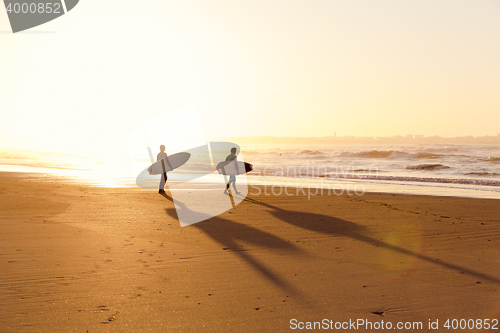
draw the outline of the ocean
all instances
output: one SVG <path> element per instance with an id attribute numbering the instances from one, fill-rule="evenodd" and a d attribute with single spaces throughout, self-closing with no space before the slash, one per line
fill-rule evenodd
<path id="1" fill-rule="evenodd" d="M 239 159 L 253 164 L 254 170 L 246 176 L 248 184 L 298 186 L 344 189 L 356 189 L 360 191 L 488 198 L 500 199 L 500 145 L 350 145 L 312 146 L 300 145 L 276 147 L 271 145 L 255 145 L 241 146 L 241 153 Z M 126 158 L 102 159 L 65 153 L 56 153 L 14 149 L 1 149 L 0 154 L 0 171 L 27 173 L 35 176 L 49 179 L 59 177 L 68 181 L 83 182 L 99 186 L 118 187 L 136 186 L 136 172 L 125 166 L 131 162 Z M 180 173 L 199 172 L 206 172 L 207 168 L 200 168 L 199 163 L 193 163 Z M 147 167 L 151 162 L 147 159 L 140 161 L 133 161 Z M 197 181 L 202 182 L 207 180 L 200 176 Z"/>
<path id="2" fill-rule="evenodd" d="M 253 163 L 259 178 L 267 178 L 285 182 L 300 180 L 322 184 L 322 186 L 343 181 L 343 184 L 361 185 L 368 191 L 396 193 L 443 195 L 473 197 L 500 198 L 500 145 L 390 145 L 340 145 L 307 147 L 301 146 L 280 147 L 262 146 L 242 147 L 246 159 Z"/>

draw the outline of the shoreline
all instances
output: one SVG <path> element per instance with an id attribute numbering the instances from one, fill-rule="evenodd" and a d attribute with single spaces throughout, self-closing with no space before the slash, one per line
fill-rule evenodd
<path id="1" fill-rule="evenodd" d="M 295 178 L 252 175 L 247 177 L 248 187 L 260 187 L 264 186 L 271 187 L 305 188 L 310 190 L 318 188 L 319 189 L 335 191 L 343 189 L 367 193 L 378 193 L 401 194 L 472 198 L 487 199 L 500 199 L 500 193 L 497 186 L 489 186 L 479 179 L 476 183 L 434 182 L 408 180 L 391 182 L 392 179 L 379 178 L 375 179 L 367 178 L 346 178 L 340 177 L 326 179 L 332 183 L 324 184 L 324 177 L 312 178 Z M 127 188 L 132 189 L 139 186 L 129 180 L 123 180 L 111 183 L 101 180 L 68 175 L 52 174 L 44 172 L 8 171 L 0 171 L 0 174 L 9 174 L 22 178 L 29 177 L 34 180 L 53 182 L 62 182 L 85 186 L 93 186 L 105 188 Z M 196 183 L 197 187 L 211 186 L 218 185 L 208 183 Z"/>

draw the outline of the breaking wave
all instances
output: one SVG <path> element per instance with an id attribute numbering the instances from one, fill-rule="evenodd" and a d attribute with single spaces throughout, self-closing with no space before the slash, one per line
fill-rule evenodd
<path id="1" fill-rule="evenodd" d="M 450 167 L 440 164 L 422 164 L 418 165 L 407 165 L 406 164 L 405 169 L 416 170 L 432 170 L 445 169 L 449 169 Z"/>
<path id="2" fill-rule="evenodd" d="M 408 153 L 395 150 L 381 151 L 375 150 L 370 151 L 360 152 L 343 152 L 338 155 L 338 157 L 350 157 L 373 158 L 407 158 L 428 159 L 435 159 L 444 156 L 444 155 L 428 153 Z"/>
<path id="3" fill-rule="evenodd" d="M 465 174 L 466 175 L 483 176 L 500 176 L 500 173 L 492 172 L 470 172 Z"/>
<path id="4" fill-rule="evenodd" d="M 320 151 L 304 150 L 299 152 L 298 153 L 298 154 L 309 155 L 324 155 L 324 153 Z"/>
<path id="5" fill-rule="evenodd" d="M 500 162 L 500 157 L 491 157 L 491 156 L 482 160 L 485 160 L 483 161 L 494 162 Z"/>

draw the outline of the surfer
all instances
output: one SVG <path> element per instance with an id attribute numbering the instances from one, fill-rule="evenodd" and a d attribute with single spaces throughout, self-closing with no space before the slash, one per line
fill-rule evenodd
<path id="1" fill-rule="evenodd" d="M 166 146 L 162 145 L 160 147 L 160 152 L 157 156 L 157 161 L 164 159 L 166 160 L 172 170 L 172 167 L 168 159 L 168 155 L 165 152 L 165 147 Z M 164 189 L 167 179 L 167 174 L 168 173 L 164 172 L 161 177 L 161 178 L 159 186 L 159 192 L 160 194 L 165 193 Z"/>
<path id="2" fill-rule="evenodd" d="M 227 189 L 228 190 L 231 184 L 232 184 L 236 194 L 242 194 L 236 190 L 236 177 L 235 175 L 231 175 L 224 191 L 224 194 L 228 195 Z M 231 153 L 226 157 L 226 161 L 230 161 L 234 160 L 236 162 L 237 160 L 236 151 L 237 153 L 237 148 L 233 147 L 230 151 Z M 237 164 L 236 163 L 236 168 L 237 168 Z"/>

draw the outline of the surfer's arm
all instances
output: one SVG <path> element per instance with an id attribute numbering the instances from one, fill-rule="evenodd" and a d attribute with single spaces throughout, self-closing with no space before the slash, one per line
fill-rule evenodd
<path id="1" fill-rule="evenodd" d="M 236 157 L 232 160 L 235 162 L 236 174 L 239 174 L 239 169 L 237 161 L 237 157 L 235 156 Z"/>

